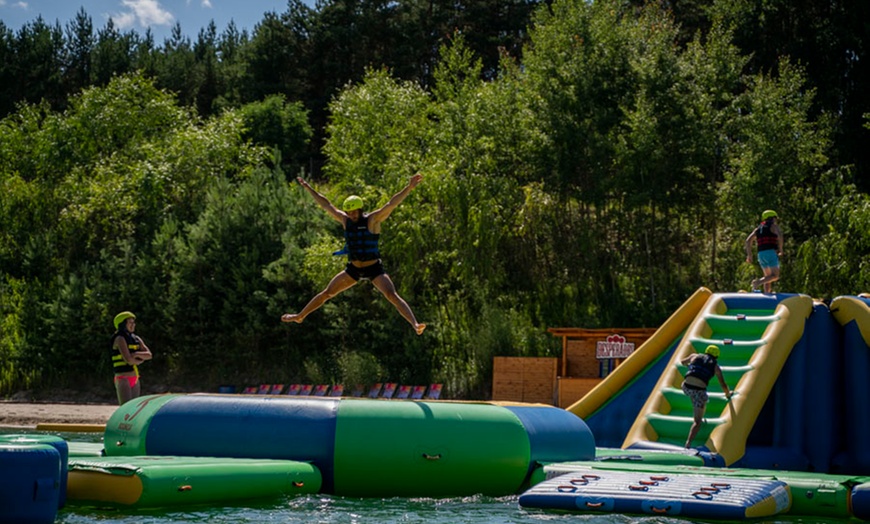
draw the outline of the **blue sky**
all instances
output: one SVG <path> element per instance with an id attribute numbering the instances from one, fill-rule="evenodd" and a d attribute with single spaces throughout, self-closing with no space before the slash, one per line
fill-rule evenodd
<path id="1" fill-rule="evenodd" d="M 64 30 L 82 6 L 93 21 L 95 32 L 104 27 L 109 18 L 113 19 L 115 26 L 123 31 L 132 29 L 144 35 L 145 28 L 150 27 L 158 45 L 170 36 L 172 27 L 179 21 L 183 33 L 194 40 L 200 29 L 206 27 L 210 20 L 214 20 L 219 35 L 232 19 L 239 30 L 246 29 L 251 33 L 255 25 L 263 19 L 264 12 L 273 11 L 280 14 L 287 11 L 287 0 L 0 0 L 0 18 L 7 27 L 16 32 L 25 24 L 34 20 L 41 15 L 45 21 L 51 25 L 58 21 Z M 313 1 L 305 3 L 313 6 Z"/>

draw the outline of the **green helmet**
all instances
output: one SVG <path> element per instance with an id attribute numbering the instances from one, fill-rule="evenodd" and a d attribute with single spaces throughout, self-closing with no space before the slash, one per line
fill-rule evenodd
<path id="1" fill-rule="evenodd" d="M 342 205 L 342 209 L 345 211 L 351 211 L 364 208 L 363 207 L 364 202 L 362 198 L 356 195 L 351 195 L 345 199 Z"/>
<path id="2" fill-rule="evenodd" d="M 714 358 L 718 358 L 720 354 L 720 352 L 719 348 L 715 345 L 707 345 L 709 346 L 705 349 L 705 353 L 710 355 L 714 357 Z"/>
<path id="3" fill-rule="evenodd" d="M 776 212 L 772 210 L 765 210 L 762 214 L 762 220 L 766 220 L 770 218 L 774 218 L 778 217 L 778 216 Z"/>
<path id="4" fill-rule="evenodd" d="M 135 319 L 136 317 L 132 312 L 126 311 L 117 314 L 114 318 L 114 326 L 116 330 L 117 330 L 122 322 L 126 321 L 126 319 L 131 318 Z"/>

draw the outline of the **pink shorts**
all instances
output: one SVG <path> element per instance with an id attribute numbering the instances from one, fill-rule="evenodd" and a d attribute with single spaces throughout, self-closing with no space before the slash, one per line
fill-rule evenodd
<path id="1" fill-rule="evenodd" d="M 123 380 L 127 380 L 131 389 L 137 385 L 139 377 L 137 376 L 128 376 L 120 375 L 114 377 L 115 384 Z"/>

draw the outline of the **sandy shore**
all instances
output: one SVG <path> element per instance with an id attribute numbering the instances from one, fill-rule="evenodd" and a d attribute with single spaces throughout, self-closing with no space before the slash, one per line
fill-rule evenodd
<path id="1" fill-rule="evenodd" d="M 118 407 L 114 404 L 86 404 L 64 403 L 29 403 L 0 401 L 0 426 L 35 426 L 39 424 L 105 424 Z"/>

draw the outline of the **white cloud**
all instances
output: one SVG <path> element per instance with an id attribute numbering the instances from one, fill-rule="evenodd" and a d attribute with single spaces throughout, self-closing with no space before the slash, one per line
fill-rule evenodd
<path id="1" fill-rule="evenodd" d="M 202 7 L 207 8 L 211 8 L 213 7 L 211 1 L 209 0 L 202 0 L 201 5 Z"/>
<path id="2" fill-rule="evenodd" d="M 137 25 L 141 27 L 148 27 L 152 25 L 164 25 L 168 26 L 172 24 L 174 20 L 172 13 L 164 9 L 160 4 L 158 0 L 121 0 L 121 4 L 127 9 L 119 14 L 109 15 L 113 20 L 119 29 L 126 29 Z"/>

